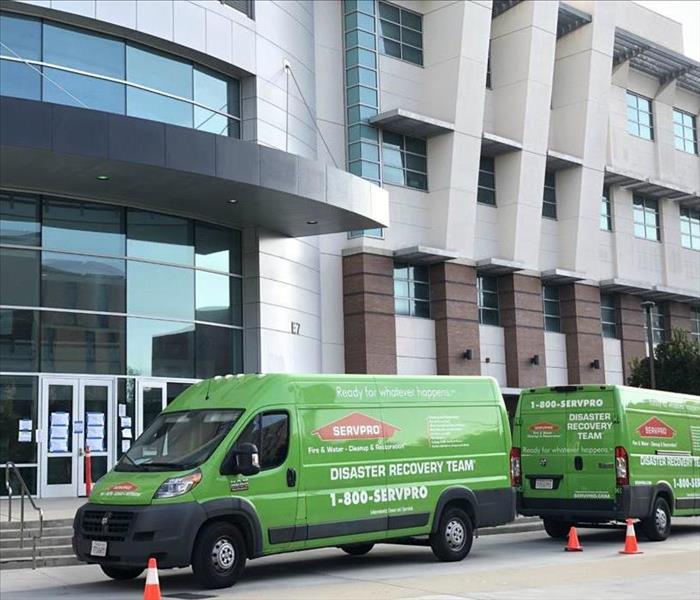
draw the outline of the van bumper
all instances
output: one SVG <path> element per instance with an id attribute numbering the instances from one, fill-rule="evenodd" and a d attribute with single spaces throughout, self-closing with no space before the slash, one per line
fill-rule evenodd
<path id="1" fill-rule="evenodd" d="M 190 565 L 194 538 L 206 515 L 204 509 L 195 501 L 172 504 L 137 506 L 86 504 L 79 508 L 74 519 L 73 549 L 77 558 L 85 563 L 102 564 L 118 567 L 146 567 L 149 557 L 155 557 L 162 568 L 183 567 Z M 107 541 L 107 555 L 103 557 L 91 556 L 92 541 Z"/>
<path id="2" fill-rule="evenodd" d="M 634 486 L 624 486 L 621 493 L 611 500 L 585 499 L 551 498 L 528 498 L 523 496 L 522 492 L 517 492 L 517 513 L 527 516 L 539 516 L 545 518 L 553 518 L 568 521 L 579 521 L 602 522 L 623 520 L 627 518 L 643 518 L 651 514 L 653 501 L 656 491 L 654 486 L 638 485 Z"/>

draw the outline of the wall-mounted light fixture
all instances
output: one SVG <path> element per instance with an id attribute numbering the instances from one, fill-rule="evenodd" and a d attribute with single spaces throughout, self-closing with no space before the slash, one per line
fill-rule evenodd
<path id="1" fill-rule="evenodd" d="M 590 368 L 595 370 L 599 370 L 600 368 L 600 363 L 599 359 L 594 359 L 590 364 Z"/>
<path id="2" fill-rule="evenodd" d="M 534 354 L 530 359 L 530 364 L 533 365 L 539 365 L 540 362 L 538 354 Z"/>
<path id="3" fill-rule="evenodd" d="M 466 349 L 463 353 L 462 355 L 463 359 L 468 360 L 472 360 L 472 349 Z"/>
<path id="4" fill-rule="evenodd" d="M 490 357 L 486 357 L 484 360 L 484 362 L 488 364 L 488 363 L 492 362 L 490 360 Z"/>

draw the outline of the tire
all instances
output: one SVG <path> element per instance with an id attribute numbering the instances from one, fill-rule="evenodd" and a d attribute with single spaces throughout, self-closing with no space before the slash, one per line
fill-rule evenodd
<path id="1" fill-rule="evenodd" d="M 226 522 L 214 522 L 205 525 L 200 531 L 194 545 L 191 564 L 195 576 L 202 585 L 212 589 L 232 586 L 238 580 L 245 566 L 247 555 L 243 536 L 236 526 Z"/>
<path id="2" fill-rule="evenodd" d="M 554 539 L 567 539 L 571 527 L 574 523 L 553 519 L 543 518 L 543 522 L 544 528 L 547 534 Z"/>
<path id="3" fill-rule="evenodd" d="M 143 568 L 135 567 L 118 567 L 107 565 L 99 565 L 104 574 L 113 579 L 118 580 L 131 580 L 137 578 L 143 572 Z"/>
<path id="4" fill-rule="evenodd" d="M 351 556 L 359 556 L 364 555 L 371 551 L 374 546 L 374 543 L 362 543 L 358 544 L 344 545 L 339 548 L 346 553 Z"/>
<path id="5" fill-rule="evenodd" d="M 647 538 L 651 541 L 662 541 L 668 538 L 671 528 L 671 516 L 669 506 L 666 500 L 658 496 L 654 503 L 654 507 L 651 515 L 641 520 L 641 524 L 642 530 Z"/>
<path id="6" fill-rule="evenodd" d="M 455 507 L 444 510 L 440 518 L 436 531 L 429 536 L 430 546 L 435 556 L 441 561 L 447 562 L 460 561 L 467 556 L 471 548 L 473 540 L 473 525 L 467 513 L 461 509 Z"/>

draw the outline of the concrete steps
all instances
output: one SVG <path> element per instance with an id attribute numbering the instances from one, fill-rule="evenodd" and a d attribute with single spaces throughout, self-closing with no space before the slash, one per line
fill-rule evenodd
<path id="1" fill-rule="evenodd" d="M 72 545 L 72 519 L 53 519 L 44 521 L 42 536 L 36 540 L 36 567 L 64 566 L 81 564 L 73 554 Z M 14 522 L 0 522 L 0 570 L 33 568 L 34 564 L 32 557 L 33 537 L 39 534 L 39 521 L 31 521 L 25 522 L 23 547 L 20 547 L 20 523 Z"/>

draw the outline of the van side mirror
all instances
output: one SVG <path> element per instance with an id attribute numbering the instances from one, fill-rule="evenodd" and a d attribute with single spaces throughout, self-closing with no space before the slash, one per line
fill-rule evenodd
<path id="1" fill-rule="evenodd" d="M 232 449 L 224 460 L 219 471 L 223 475 L 231 475 L 240 474 L 248 476 L 256 474 L 260 472 L 260 467 L 259 452 L 257 446 L 251 443 L 243 443 L 238 448 Z"/>

